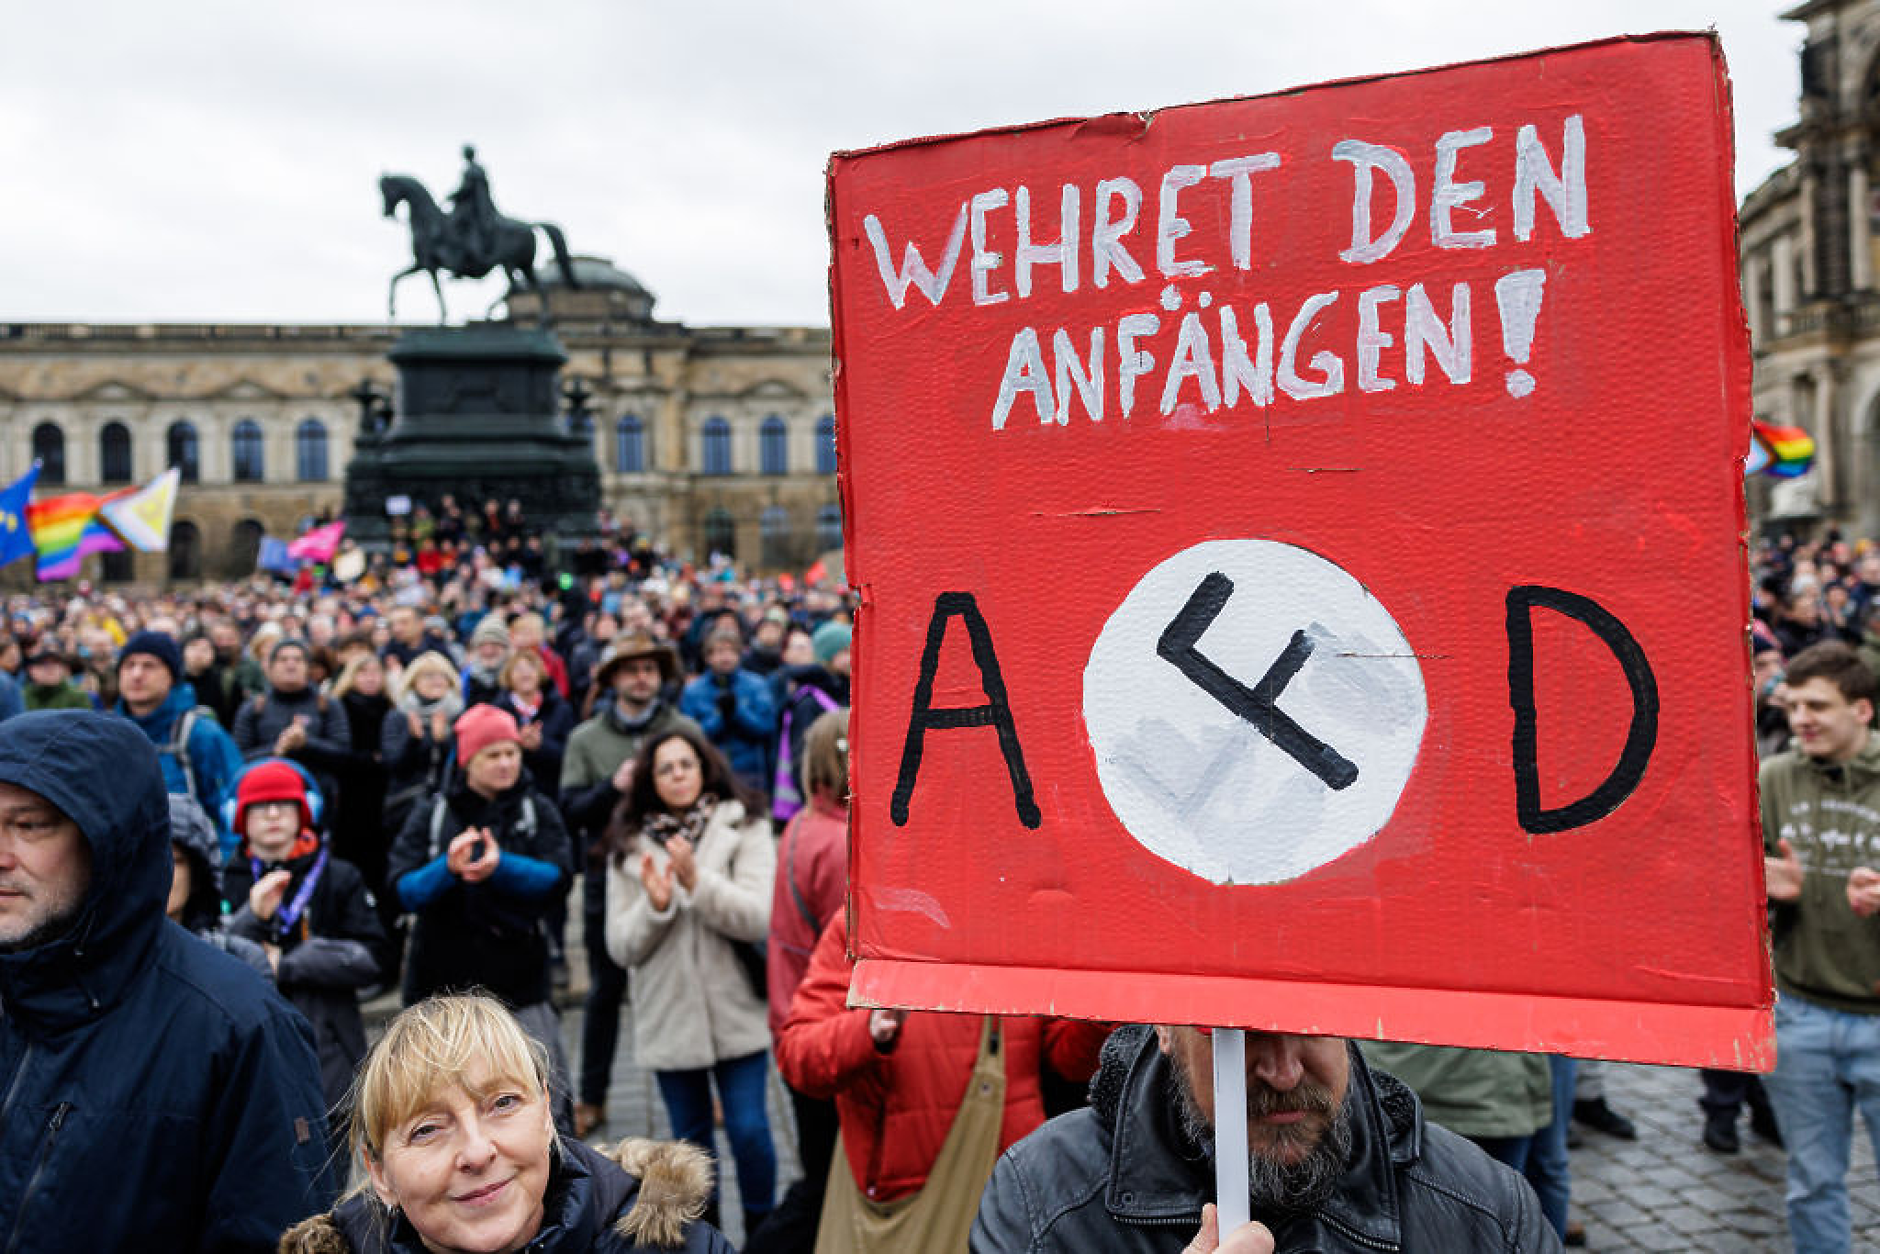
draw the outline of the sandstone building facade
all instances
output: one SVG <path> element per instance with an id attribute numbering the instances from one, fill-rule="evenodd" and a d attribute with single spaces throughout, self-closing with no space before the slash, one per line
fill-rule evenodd
<path id="1" fill-rule="evenodd" d="M 1753 347 L 1753 406 L 1759 419 L 1806 428 L 1817 441 L 1816 465 L 1804 478 L 1784 482 L 1750 481 L 1752 514 L 1773 527 L 1801 530 L 1829 522 L 1859 536 L 1880 536 L 1880 0 L 1810 0 L 1782 14 L 1807 29 L 1801 56 L 1798 119 L 1777 136 L 1797 157 L 1748 195 L 1739 212 L 1741 282 Z"/>
<path id="2" fill-rule="evenodd" d="M 307 518 L 340 509 L 345 470 L 359 425 L 361 383 L 389 392 L 396 377 L 385 356 L 399 332 L 390 326 L 0 324 L 0 482 L 10 481 L 40 459 L 40 496 L 66 489 L 100 492 L 147 480 L 173 464 L 184 476 L 168 555 L 111 555 L 87 560 L 88 577 L 154 583 L 225 577 L 250 572 L 262 533 L 291 537 Z M 606 508 L 679 554 L 702 560 L 717 551 L 758 572 L 800 570 L 840 542 L 828 330 L 820 328 L 690 327 L 653 318 L 653 298 L 637 281 L 600 258 L 579 258 L 576 290 L 548 289 L 557 334 L 570 358 L 561 381 L 583 387 Z M 537 306 L 519 296 L 514 315 L 532 319 Z M 20 562 L 5 573 L 15 583 L 28 566 Z"/>

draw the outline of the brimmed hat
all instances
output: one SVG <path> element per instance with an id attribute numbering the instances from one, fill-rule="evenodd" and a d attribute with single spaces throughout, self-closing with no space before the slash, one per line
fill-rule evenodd
<path id="1" fill-rule="evenodd" d="M 644 632 L 634 632 L 617 638 L 604 653 L 596 671 L 596 682 L 603 687 L 610 687 L 613 670 L 627 661 L 650 657 L 658 663 L 663 682 L 670 682 L 677 677 L 679 665 L 677 655 L 669 646 L 659 644 Z"/>

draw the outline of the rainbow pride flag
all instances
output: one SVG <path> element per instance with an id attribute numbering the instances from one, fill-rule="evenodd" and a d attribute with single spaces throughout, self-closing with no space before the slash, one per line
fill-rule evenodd
<path id="1" fill-rule="evenodd" d="M 1811 469 L 1816 443 L 1806 430 L 1798 427 L 1782 426 L 1752 420 L 1752 442 L 1745 474 L 1763 473 L 1779 478 L 1796 478 Z"/>
<path id="2" fill-rule="evenodd" d="M 77 576 L 83 557 L 90 553 L 121 550 L 125 545 L 97 516 L 103 501 L 89 493 L 75 492 L 35 502 L 28 506 L 27 517 L 37 555 L 36 575 L 40 581 L 67 579 Z"/>

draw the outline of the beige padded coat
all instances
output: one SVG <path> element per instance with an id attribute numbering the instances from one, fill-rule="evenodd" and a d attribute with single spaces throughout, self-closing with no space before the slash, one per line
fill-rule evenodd
<path id="1" fill-rule="evenodd" d="M 733 952 L 733 941 L 761 941 L 767 936 L 775 870 L 775 843 L 767 820 L 748 818 L 738 801 L 717 804 L 694 851 L 699 879 L 691 892 L 676 883 L 667 910 L 653 911 L 639 876 L 639 856 L 645 852 L 663 867 L 668 858 L 662 845 L 638 835 L 625 857 L 610 860 L 606 904 L 606 946 L 613 960 L 630 971 L 636 1062 L 654 1070 L 698 1069 L 765 1050 L 770 1043 L 765 1002 L 756 995 Z"/>

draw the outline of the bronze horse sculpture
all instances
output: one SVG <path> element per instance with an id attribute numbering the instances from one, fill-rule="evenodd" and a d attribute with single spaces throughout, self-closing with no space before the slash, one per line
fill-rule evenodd
<path id="1" fill-rule="evenodd" d="M 398 205 L 406 205 L 414 263 L 393 277 L 388 295 L 388 316 L 395 317 L 396 285 L 400 279 L 421 271 L 429 274 L 439 303 L 440 324 L 446 320 L 446 308 L 438 276 L 439 269 L 463 278 L 481 278 L 496 270 L 508 277 L 511 294 L 519 290 L 534 290 L 541 298 L 541 321 L 546 325 L 549 307 L 534 270 L 536 247 L 534 233 L 537 228 L 548 238 L 564 282 L 570 287 L 577 286 L 562 231 L 549 222 L 524 222 L 497 215 L 488 249 L 466 248 L 451 219 L 436 203 L 420 181 L 408 175 L 384 175 L 379 181 L 386 217 L 395 218 Z"/>

